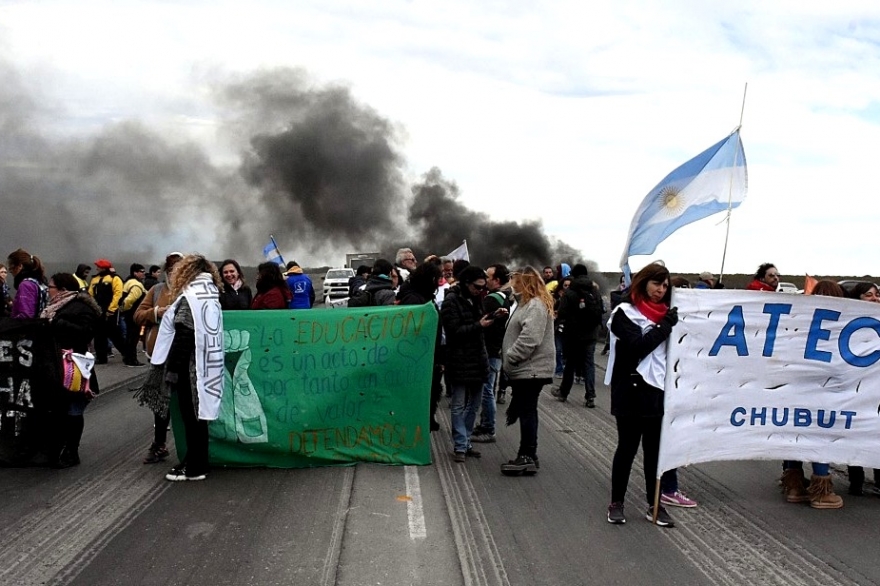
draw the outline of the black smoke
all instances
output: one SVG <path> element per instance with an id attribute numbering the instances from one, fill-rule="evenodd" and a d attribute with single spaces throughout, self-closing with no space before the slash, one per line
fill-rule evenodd
<path id="1" fill-rule="evenodd" d="M 23 247 L 48 259 L 83 262 L 102 256 L 145 261 L 162 258 L 170 249 L 197 250 L 216 258 L 235 257 L 246 263 L 256 262 L 269 234 L 275 234 L 281 249 L 305 265 L 340 264 L 346 252 L 377 250 L 391 257 L 398 246 L 411 246 L 420 255 L 448 253 L 467 238 L 473 262 L 554 263 L 580 258 L 580 252 L 547 236 L 539 221 L 497 221 L 464 205 L 458 187 L 434 167 L 414 187 L 405 185 L 406 162 L 401 153 L 402 129 L 355 99 L 348 87 L 338 84 L 316 85 L 303 70 L 277 69 L 214 82 L 215 118 L 221 122 L 217 136 L 238 150 L 238 164 L 217 165 L 199 143 L 177 136 L 169 136 L 136 120 L 115 122 L 92 132 L 63 134 L 51 125 L 59 109 L 35 93 L 9 65 L 0 60 L 0 160 L 1 253 Z"/>

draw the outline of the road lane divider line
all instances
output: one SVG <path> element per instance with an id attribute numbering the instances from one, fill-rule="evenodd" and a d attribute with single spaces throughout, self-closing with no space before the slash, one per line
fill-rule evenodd
<path id="1" fill-rule="evenodd" d="M 407 503 L 408 524 L 410 537 L 413 541 L 425 539 L 427 535 L 426 525 L 423 508 L 418 468 L 414 466 L 404 466 L 404 470 L 406 489 L 406 494 L 410 497 Z"/>

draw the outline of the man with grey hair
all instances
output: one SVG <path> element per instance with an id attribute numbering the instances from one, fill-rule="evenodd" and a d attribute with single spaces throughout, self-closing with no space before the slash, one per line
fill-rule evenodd
<path id="1" fill-rule="evenodd" d="M 408 280 L 409 273 L 416 268 L 417 262 L 414 254 L 411 248 L 401 248 L 396 252 L 395 263 L 399 276 L 399 282 L 402 283 Z"/>

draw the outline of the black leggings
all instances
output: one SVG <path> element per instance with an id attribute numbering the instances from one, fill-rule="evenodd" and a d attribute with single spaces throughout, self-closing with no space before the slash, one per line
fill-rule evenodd
<path id="1" fill-rule="evenodd" d="M 612 469 L 612 481 L 611 502 L 624 502 L 628 483 L 633 463 L 641 443 L 643 448 L 646 497 L 649 505 L 653 505 L 655 490 L 662 417 L 617 416 L 618 444 L 614 455 Z"/>

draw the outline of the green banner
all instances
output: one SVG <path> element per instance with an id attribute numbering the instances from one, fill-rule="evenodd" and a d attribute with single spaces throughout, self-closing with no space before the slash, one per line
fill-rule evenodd
<path id="1" fill-rule="evenodd" d="M 220 418 L 209 425 L 211 463 L 224 466 L 304 467 L 351 464 L 358 461 L 416 465 L 430 464 L 429 409 L 432 367 L 438 316 L 432 304 L 421 306 L 396 306 L 361 308 L 224 312 L 225 383 Z M 179 446 L 185 445 L 181 426 L 175 424 L 175 438 Z"/>

